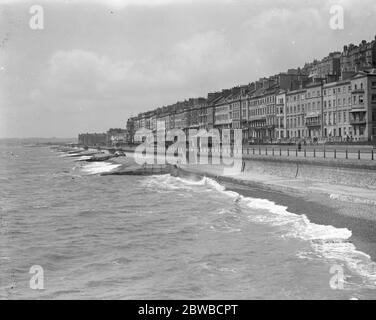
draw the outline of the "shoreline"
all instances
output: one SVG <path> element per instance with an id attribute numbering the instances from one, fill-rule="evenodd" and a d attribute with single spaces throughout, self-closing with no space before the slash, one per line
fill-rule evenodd
<path id="1" fill-rule="evenodd" d="M 264 199 L 275 202 L 275 204 L 287 207 L 289 212 L 299 215 L 306 215 L 310 222 L 320 225 L 330 225 L 337 228 L 346 228 L 352 232 L 349 242 L 353 243 L 357 249 L 369 255 L 374 262 L 376 258 L 376 215 L 372 220 L 363 216 L 356 216 L 348 214 L 345 210 L 347 206 L 344 202 L 331 199 L 322 193 L 316 192 L 308 192 L 287 187 L 281 188 L 275 185 L 268 184 L 268 185 L 259 182 L 240 179 L 229 176 L 221 176 L 202 170 L 194 170 L 187 168 L 178 168 L 182 178 L 191 178 L 195 175 L 198 177 L 206 177 L 214 180 L 226 188 L 226 190 L 236 192 L 245 197 Z M 360 210 L 365 206 L 370 205 L 352 203 L 352 208 Z"/>
<path id="2" fill-rule="evenodd" d="M 256 160 L 245 159 L 244 171 L 236 170 L 231 170 L 223 165 L 204 164 L 200 165 L 186 164 L 163 166 L 172 168 L 171 172 L 151 172 L 151 175 L 167 175 L 204 184 L 231 198 L 238 205 L 245 206 L 244 217 L 252 220 L 253 214 L 260 215 L 261 221 L 256 218 L 255 223 L 267 224 L 271 227 L 275 226 L 288 237 L 310 245 L 313 254 L 301 257 L 309 259 L 324 258 L 328 265 L 339 264 L 347 268 L 349 277 L 358 277 L 373 287 L 376 279 L 376 231 L 375 205 L 367 203 L 351 203 L 331 198 L 330 193 L 342 188 L 347 192 L 356 188 L 366 193 L 374 193 L 374 191 L 366 188 L 354 187 L 360 179 L 352 180 L 353 186 L 345 186 L 333 183 L 328 183 L 327 176 L 318 174 L 325 169 L 312 165 L 307 165 L 297 179 L 295 174 L 296 166 L 277 164 L 273 164 L 275 170 L 269 171 L 271 166 Z M 108 171 L 110 175 L 128 174 L 133 171 L 138 175 L 142 176 L 138 170 L 144 166 L 136 163 L 133 153 L 128 152 L 127 157 L 115 158 L 103 164 L 116 163 L 121 166 L 116 169 Z M 345 176 L 358 175 L 357 170 L 338 168 Z M 317 187 L 318 181 L 330 189 Z M 336 171 L 332 167 L 327 171 Z M 368 214 L 362 209 L 367 208 Z M 286 175 L 281 177 L 281 172 Z M 211 180 L 202 179 L 206 177 Z"/>
<path id="3" fill-rule="evenodd" d="M 346 228 L 352 232 L 350 242 L 354 243 L 357 249 L 370 255 L 371 259 L 376 261 L 376 184 L 368 187 L 359 185 L 357 180 L 351 181 L 350 185 L 344 185 L 340 183 L 334 183 L 330 180 L 322 182 L 323 176 L 319 174 L 325 171 L 340 171 L 346 179 L 352 175 L 358 176 L 357 170 L 368 177 L 376 174 L 374 170 L 321 166 L 314 163 L 300 164 L 292 163 L 278 160 L 286 160 L 276 158 L 269 161 L 245 158 L 246 166 L 246 171 L 235 175 L 223 175 L 223 165 L 179 165 L 178 172 L 155 172 L 155 174 L 170 174 L 189 179 L 200 179 L 204 177 L 210 178 L 221 184 L 229 191 L 233 191 L 243 196 L 253 198 L 266 199 L 282 206 L 287 207 L 289 212 L 299 215 L 306 215 L 310 222 L 320 225 L 328 225 L 338 228 Z M 128 160 L 133 159 L 133 150 L 127 150 Z M 122 170 L 135 170 L 127 164 Z M 112 172 L 111 175 L 121 175 L 121 166 L 119 172 Z M 299 177 L 295 174 L 297 166 L 300 168 Z M 279 170 L 269 172 L 270 168 Z M 114 159 L 113 163 L 119 163 Z M 262 167 L 260 172 L 260 162 Z"/>

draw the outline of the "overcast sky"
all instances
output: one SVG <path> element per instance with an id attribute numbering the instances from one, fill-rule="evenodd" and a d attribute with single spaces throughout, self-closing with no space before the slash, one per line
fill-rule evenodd
<path id="1" fill-rule="evenodd" d="M 285 70 L 303 65 L 307 61 L 323 57 L 331 51 L 341 50 L 344 44 L 374 39 L 376 32 L 376 2 L 372 0 L 196 0 L 146 0 L 36 1 L 0 0 L 0 137 L 74 137 L 80 132 L 104 132 L 110 127 L 125 127 L 126 119 L 132 115 L 190 97 L 206 96 L 207 92 L 251 82 L 262 76 L 272 75 Z M 341 4 L 345 10 L 345 30 L 332 30 L 329 26 L 330 6 L 334 4 Z M 32 4 L 40 4 L 44 10 L 44 30 L 32 30 L 29 26 L 30 14 L 29 9 Z"/>

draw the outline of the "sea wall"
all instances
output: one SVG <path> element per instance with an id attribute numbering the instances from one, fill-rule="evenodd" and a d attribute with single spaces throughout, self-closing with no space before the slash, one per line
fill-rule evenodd
<path id="1" fill-rule="evenodd" d="M 245 171 L 257 174 L 261 174 L 290 179 L 299 179 L 344 185 L 371 188 L 376 186 L 376 170 L 366 168 L 359 166 L 338 166 L 333 163 L 329 164 L 324 164 L 306 163 L 298 161 L 285 161 L 281 159 L 274 160 L 266 159 L 259 160 L 253 159 L 248 159 L 246 162 L 246 166 Z"/>
<path id="2" fill-rule="evenodd" d="M 246 172 L 262 175 L 267 175 L 275 177 L 279 177 L 285 179 L 296 179 L 314 181 L 333 184 L 353 186 L 367 188 L 376 188 L 376 160 L 371 161 L 348 159 L 327 159 L 309 158 L 281 157 L 250 155 L 244 155 L 243 158 L 246 164 L 245 169 Z M 134 147 L 122 148 L 123 152 L 134 153 Z"/>

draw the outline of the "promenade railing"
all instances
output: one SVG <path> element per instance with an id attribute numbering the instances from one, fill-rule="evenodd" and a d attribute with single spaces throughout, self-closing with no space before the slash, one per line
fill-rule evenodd
<path id="1" fill-rule="evenodd" d="M 242 155 L 253 156 L 263 156 L 297 158 L 310 158 L 333 159 L 356 160 L 375 160 L 375 154 L 376 150 L 372 149 L 366 149 L 330 148 L 329 149 L 317 147 L 302 148 L 296 147 L 283 147 L 273 146 L 269 147 L 263 146 L 253 146 L 251 147 L 243 147 Z"/>

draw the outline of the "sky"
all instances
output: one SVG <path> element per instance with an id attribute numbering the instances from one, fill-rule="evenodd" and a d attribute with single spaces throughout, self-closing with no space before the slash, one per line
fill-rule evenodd
<path id="1" fill-rule="evenodd" d="M 127 118 L 145 111 L 193 97 L 206 97 L 207 93 L 249 83 L 261 77 L 273 75 L 291 68 L 301 67 L 306 62 L 325 57 L 329 52 L 342 50 L 343 46 L 350 43 L 359 44 L 363 39 L 369 41 L 374 39 L 376 34 L 376 2 L 372 0 L 120 0 L 58 0 L 42 1 L 0 0 L 0 137 L 75 137 L 81 132 L 105 132 L 108 128 L 125 127 Z M 339 30 L 330 29 L 330 8 L 334 5 L 341 5 L 344 10 L 344 28 Z M 29 9 L 34 3 L 43 7 L 44 29 L 32 30 L 29 23 L 33 15 Z"/>

